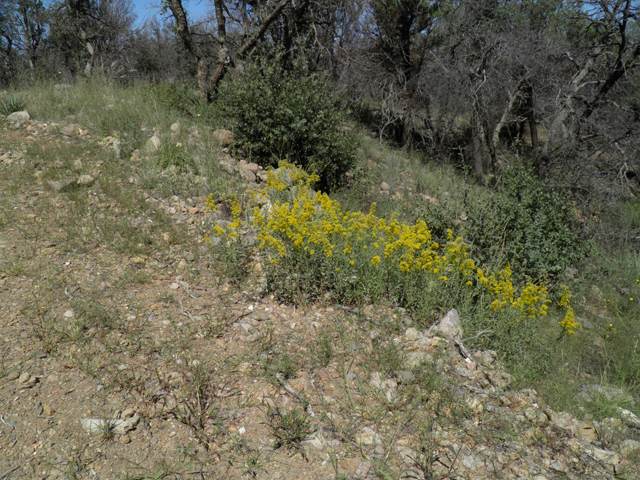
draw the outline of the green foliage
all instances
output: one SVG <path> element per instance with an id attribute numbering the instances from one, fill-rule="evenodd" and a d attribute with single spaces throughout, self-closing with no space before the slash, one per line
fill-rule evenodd
<path id="1" fill-rule="evenodd" d="M 19 97 L 13 97 L 9 96 L 3 98 L 0 102 L 0 114 L 6 117 L 15 112 L 24 110 L 26 106 L 25 100 Z"/>
<path id="2" fill-rule="evenodd" d="M 274 448 L 284 447 L 297 449 L 301 447 L 301 442 L 312 432 L 308 422 L 308 418 L 306 414 L 295 409 L 288 413 L 283 413 L 278 409 L 273 409 L 269 411 L 269 419 L 275 439 Z"/>
<path id="3" fill-rule="evenodd" d="M 181 115 L 204 119 L 213 112 L 201 97 L 198 92 L 188 85 L 175 83 L 161 83 L 161 84 L 150 86 L 148 90 L 151 96 L 158 100 L 161 104 L 170 109 L 179 112 Z"/>
<path id="4" fill-rule="evenodd" d="M 561 185 L 544 184 L 526 165 L 514 164 L 503 171 L 501 191 L 487 203 L 479 205 L 467 198 L 466 207 L 469 217 L 465 225 L 465 236 L 473 245 L 481 264 L 490 263 L 497 258 L 502 262 L 509 262 L 518 275 L 542 278 L 548 275 L 555 276 L 564 273 L 567 267 L 575 264 L 588 254 L 589 246 L 569 191 Z"/>
<path id="5" fill-rule="evenodd" d="M 184 169 L 189 168 L 193 169 L 195 166 L 193 159 L 188 154 L 183 147 L 175 144 L 168 144 L 161 147 L 157 154 L 159 166 L 164 169 L 174 166 Z"/>
<path id="6" fill-rule="evenodd" d="M 277 166 L 278 161 L 287 158 L 291 162 L 320 177 L 319 189 L 334 189 L 343 182 L 344 174 L 352 168 L 355 162 L 355 142 L 339 130 L 346 117 L 335 106 L 335 100 L 323 87 L 321 78 L 296 72 L 281 72 L 277 66 L 277 62 L 262 61 L 246 68 L 245 72 L 235 79 L 225 83 L 221 89 L 218 108 L 223 114 L 228 115 L 235 121 L 235 130 L 240 144 L 247 154 L 264 166 Z"/>

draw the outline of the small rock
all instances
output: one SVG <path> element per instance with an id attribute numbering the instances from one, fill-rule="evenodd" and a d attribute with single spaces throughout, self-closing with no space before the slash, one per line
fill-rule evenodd
<path id="1" fill-rule="evenodd" d="M 437 327 L 437 332 L 446 338 L 453 340 L 461 340 L 463 332 L 460 320 L 458 313 L 455 309 L 452 309 L 441 319 Z"/>
<path id="2" fill-rule="evenodd" d="M 406 370 L 402 370 L 400 371 L 399 371 L 397 376 L 399 384 L 411 384 L 415 379 L 415 375 L 410 371 Z"/>
<path id="3" fill-rule="evenodd" d="M 417 329 L 413 328 L 408 328 L 405 333 L 405 339 L 408 341 L 413 341 L 417 340 L 420 336 L 420 334 Z"/>
<path id="4" fill-rule="evenodd" d="M 184 254 L 183 256 L 185 260 L 190 262 L 193 261 L 194 261 L 195 257 L 193 253 L 189 252 L 184 252 Z"/>
<path id="5" fill-rule="evenodd" d="M 95 181 L 95 180 L 92 176 L 85 174 L 79 177 L 76 182 L 78 186 L 92 186 Z"/>
<path id="6" fill-rule="evenodd" d="M 22 385 L 23 384 L 27 383 L 31 377 L 30 373 L 28 372 L 24 372 L 18 377 L 17 382 L 17 383 Z"/>
<path id="7" fill-rule="evenodd" d="M 174 134 L 179 134 L 180 132 L 180 124 L 176 122 L 170 126 L 170 131 Z"/>
<path id="8" fill-rule="evenodd" d="M 20 374 L 17 370 L 11 372 L 7 375 L 7 379 L 10 381 L 12 381 L 18 379 L 20 375 Z"/>
<path id="9" fill-rule="evenodd" d="M 356 444 L 363 446 L 367 446 L 378 445 L 382 443 L 381 436 L 372 429 L 368 427 L 365 427 L 362 432 L 356 435 Z"/>
<path id="10" fill-rule="evenodd" d="M 551 462 L 549 466 L 552 470 L 559 472 L 566 472 L 569 470 L 569 466 L 562 460 L 560 459 L 556 459 Z"/>
<path id="11" fill-rule="evenodd" d="M 44 416 L 48 417 L 52 416 L 55 412 L 55 409 L 47 405 L 45 405 L 43 406 L 43 410 L 42 412 Z"/>
<path id="12" fill-rule="evenodd" d="M 316 431 L 307 437 L 303 442 L 305 444 L 317 449 L 322 449 L 326 447 L 327 443 L 320 431 Z"/>
<path id="13" fill-rule="evenodd" d="M 177 268 L 181 270 L 183 270 L 187 268 L 187 263 L 185 259 L 181 259 L 178 263 Z"/>
<path id="14" fill-rule="evenodd" d="M 19 124 L 27 121 L 31 118 L 28 112 L 26 111 L 17 111 L 19 112 L 14 112 L 9 115 L 6 117 L 8 121 L 14 123 Z"/>
<path id="15" fill-rule="evenodd" d="M 127 434 L 123 435 L 119 438 L 119 443 L 124 444 L 129 444 L 131 441 L 131 437 Z"/>
<path id="16" fill-rule="evenodd" d="M 491 371 L 487 372 L 487 375 L 494 386 L 503 390 L 510 384 L 512 380 L 512 376 L 502 371 L 497 370 L 495 371 Z"/>
<path id="17" fill-rule="evenodd" d="M 224 146 L 228 146 L 234 143 L 234 135 L 232 131 L 222 129 L 218 129 L 212 133 L 213 137 L 220 145 Z"/>
<path id="18" fill-rule="evenodd" d="M 135 411 L 133 408 L 129 407 L 130 408 L 126 408 L 121 414 L 121 419 L 123 420 L 127 420 L 131 418 L 135 415 Z"/>
<path id="19" fill-rule="evenodd" d="M 123 435 L 135 428 L 135 426 L 139 423 L 140 419 L 139 415 L 135 415 L 127 420 L 113 420 L 93 419 L 85 418 L 80 420 L 83 429 L 89 433 L 95 434 L 98 433 L 103 433 L 107 430 L 111 429 L 114 434 Z"/>
<path id="20" fill-rule="evenodd" d="M 153 135 L 147 142 L 145 148 L 148 153 L 153 153 L 157 151 L 161 146 L 161 142 L 160 138 L 156 135 Z"/>
<path id="21" fill-rule="evenodd" d="M 48 184 L 54 192 L 64 192 L 72 190 L 77 186 L 76 180 L 65 179 L 63 180 L 48 181 Z"/>
<path id="22" fill-rule="evenodd" d="M 425 352 L 410 352 L 406 355 L 404 364 L 405 368 L 410 369 L 417 368 L 423 364 L 427 364 L 432 363 L 433 357 L 429 353 Z"/>
<path id="23" fill-rule="evenodd" d="M 602 449 L 596 448 L 592 448 L 591 454 L 597 459 L 609 465 L 615 465 L 619 464 L 621 460 L 619 455 L 615 452 L 609 451 Z"/>
<path id="24" fill-rule="evenodd" d="M 256 182 L 256 176 L 252 171 L 245 167 L 241 169 L 241 171 L 244 177 L 250 182 Z"/>
<path id="25" fill-rule="evenodd" d="M 380 190 L 383 191 L 388 192 L 390 188 L 389 184 L 386 182 L 382 182 L 380 185 Z"/>
<path id="26" fill-rule="evenodd" d="M 632 454 L 637 451 L 640 451 L 640 442 L 630 439 L 628 439 L 623 441 L 620 445 L 620 453 L 623 455 L 628 456 Z"/>
<path id="27" fill-rule="evenodd" d="M 584 385 L 578 396 L 588 401 L 598 397 L 599 396 L 606 400 L 607 402 L 621 404 L 625 404 L 633 407 L 635 403 L 633 396 L 621 388 L 611 386 L 595 384 Z"/>
<path id="28" fill-rule="evenodd" d="M 366 479 L 369 475 L 372 469 L 371 463 L 364 461 L 359 464 L 354 473 L 354 477 L 358 479 Z"/>
<path id="29" fill-rule="evenodd" d="M 61 130 L 62 134 L 69 137 L 79 135 L 81 132 L 79 126 L 75 124 L 70 124 L 72 125 L 68 125 Z"/>
<path id="30" fill-rule="evenodd" d="M 73 163 L 73 168 L 75 171 L 79 171 L 82 170 L 83 166 L 83 162 L 79 159 L 76 159 Z"/>
<path id="31" fill-rule="evenodd" d="M 260 168 L 258 164 L 254 163 L 248 163 L 244 168 L 250 171 L 255 175 L 257 175 L 259 171 Z"/>
<path id="32" fill-rule="evenodd" d="M 142 265 L 145 263 L 145 259 L 141 257 L 137 256 L 131 258 L 131 263 L 138 266 Z"/>

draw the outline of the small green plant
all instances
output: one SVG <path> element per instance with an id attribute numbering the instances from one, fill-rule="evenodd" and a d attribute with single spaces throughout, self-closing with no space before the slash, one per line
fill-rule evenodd
<path id="1" fill-rule="evenodd" d="M 183 146 L 175 144 L 168 144 L 161 147 L 157 154 L 158 163 L 161 168 L 166 169 L 172 166 L 178 167 L 182 169 L 191 169 L 195 168 L 195 163 L 185 150 Z"/>
<path id="2" fill-rule="evenodd" d="M 225 389 L 219 387 L 222 383 L 218 371 L 217 375 L 213 366 L 194 359 L 192 360 L 183 360 L 182 379 L 179 391 L 174 394 L 176 404 L 170 413 L 177 420 L 191 429 L 196 438 L 200 440 L 207 450 L 210 444 L 217 436 L 225 433 L 219 404 Z"/>
<path id="3" fill-rule="evenodd" d="M 113 441 L 115 438 L 115 427 L 116 425 L 115 420 L 104 420 L 99 424 L 100 432 L 100 436 L 103 440 L 108 441 Z"/>
<path id="4" fill-rule="evenodd" d="M 14 97 L 10 96 L 8 97 L 4 97 L 0 102 L 0 114 L 6 117 L 15 112 L 24 110 L 26 106 L 26 101 L 19 97 Z"/>
<path id="5" fill-rule="evenodd" d="M 307 415 L 295 409 L 288 413 L 284 413 L 275 406 L 269 409 L 268 419 L 276 440 L 274 443 L 274 448 L 285 447 L 291 449 L 299 449 L 303 440 L 311 433 L 311 428 L 309 424 Z"/>
<path id="6" fill-rule="evenodd" d="M 256 161 L 264 166 L 276 166 L 278 161 L 286 158 L 290 161 L 299 165 L 307 171 L 319 175 L 319 189 L 332 189 L 342 185 L 345 175 L 355 164 L 355 142 L 339 130 L 346 118 L 335 106 L 336 100 L 324 87 L 322 78 L 299 71 L 285 72 L 280 69 L 276 60 L 260 60 L 253 65 L 247 66 L 245 72 L 222 86 L 218 102 L 218 111 L 229 116 L 235 123 L 234 130 L 238 137 L 238 146 L 249 152 Z"/>

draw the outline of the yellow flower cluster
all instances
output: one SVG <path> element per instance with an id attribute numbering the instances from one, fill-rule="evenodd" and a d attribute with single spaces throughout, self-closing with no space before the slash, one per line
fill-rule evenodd
<path id="1" fill-rule="evenodd" d="M 296 166 L 283 163 L 278 170 L 269 172 L 267 187 L 258 193 L 252 192 L 255 201 L 264 205 L 253 210 L 252 224 L 258 233 L 258 246 L 268 257 L 270 264 L 278 264 L 293 256 L 322 254 L 316 261 L 331 262 L 326 271 L 339 272 L 345 270 L 374 272 L 380 269 L 394 270 L 407 277 L 423 273 L 443 282 L 455 280 L 489 293 L 492 311 L 509 308 L 516 312 L 519 318 L 536 318 L 546 315 L 549 303 L 547 286 L 534 284 L 530 279 L 521 289 L 513 285 L 511 268 L 507 266 L 495 274 L 487 274 L 470 258 L 469 245 L 448 230 L 446 244 L 442 246 L 433 240 L 431 232 L 424 221 L 418 220 L 412 225 L 402 224 L 394 214 L 389 220 L 376 216 L 374 203 L 367 214 L 343 209 L 339 203 L 323 193 L 313 191 L 311 186 L 317 179 Z M 219 227 L 215 229 L 217 234 L 225 234 L 230 241 L 237 236 L 237 230 L 247 224 L 240 220 L 240 205 L 234 196 L 232 203 L 233 220 L 225 231 Z M 568 296 L 563 306 L 568 310 L 562 326 L 568 331 L 575 327 Z M 281 201 L 273 199 L 288 187 L 293 195 Z"/>
<path id="2" fill-rule="evenodd" d="M 579 322 L 578 323 L 575 319 L 574 311 L 570 305 L 571 295 L 569 288 L 567 286 L 563 286 L 563 291 L 561 295 L 561 298 L 558 304 L 561 308 L 562 307 L 566 308 L 565 318 L 558 324 L 562 327 L 564 334 L 575 335 L 575 329 L 583 327 Z"/>

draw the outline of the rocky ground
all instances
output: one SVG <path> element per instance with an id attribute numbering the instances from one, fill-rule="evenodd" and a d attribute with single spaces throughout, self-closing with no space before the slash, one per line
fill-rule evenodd
<path id="1" fill-rule="evenodd" d="M 552 411 L 533 389 L 511 390 L 509 376 L 497 363 L 493 351 L 469 352 L 455 310 L 427 331 L 417 331 L 405 311 L 381 305 L 355 309 L 332 305 L 286 305 L 263 293 L 259 277 L 235 284 L 223 275 L 203 238 L 214 219 L 206 213 L 204 195 L 185 198 L 142 187 L 145 154 L 121 158 L 116 134 L 102 139 L 80 126 L 60 126 L 27 120 L 0 125 L 0 479 L 188 479 L 241 478 L 280 479 L 579 479 L 640 478 L 640 422 L 630 411 L 600 422 L 581 421 L 566 413 Z M 220 174 L 246 181 L 261 181 L 259 173 L 220 152 Z M 615 390 L 593 386 L 602 396 L 624 394 Z"/>

